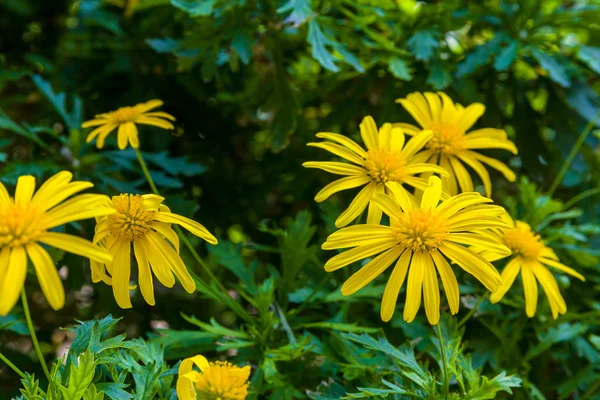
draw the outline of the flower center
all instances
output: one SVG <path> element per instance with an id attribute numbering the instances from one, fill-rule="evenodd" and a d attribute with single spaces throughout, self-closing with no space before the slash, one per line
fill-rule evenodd
<path id="1" fill-rule="evenodd" d="M 121 123 L 130 122 L 134 122 L 136 117 L 138 116 L 138 112 L 132 107 L 127 106 L 129 107 L 124 107 L 120 108 L 115 111 L 112 112 L 112 116 L 116 122 Z"/>
<path id="2" fill-rule="evenodd" d="M 440 122 L 434 122 L 430 128 L 434 133 L 433 137 L 427 142 L 427 147 L 439 153 L 447 155 L 456 155 L 459 151 L 464 149 L 465 141 L 465 137 L 464 133 L 454 125 Z"/>
<path id="3" fill-rule="evenodd" d="M 388 181 L 401 181 L 406 174 L 405 169 L 406 162 L 401 158 L 397 152 L 391 152 L 383 150 L 370 150 L 364 163 L 364 167 L 368 172 L 373 181 L 384 184 Z"/>
<path id="4" fill-rule="evenodd" d="M 113 196 L 112 201 L 117 212 L 108 216 L 108 224 L 110 233 L 118 239 L 132 241 L 142 237 L 150 231 L 154 215 L 154 210 L 145 210 L 143 207 L 144 198 L 139 195 L 123 194 L 119 196 Z"/>
<path id="5" fill-rule="evenodd" d="M 398 220 L 392 220 L 392 232 L 395 236 L 400 244 L 415 251 L 423 250 L 428 251 L 434 251 L 445 240 L 447 233 L 447 226 L 446 219 L 441 215 L 433 210 L 423 209 L 414 209 L 402 214 L 402 218 Z"/>
<path id="6" fill-rule="evenodd" d="M 12 203 L 0 207 L 0 248 L 5 247 L 18 247 L 37 240 L 42 235 L 45 233 L 44 225 L 45 216 L 45 212 L 37 207 L 28 203 L 24 204 L 16 204 Z"/>
<path id="7" fill-rule="evenodd" d="M 516 221 L 516 228 L 504 232 L 504 239 L 505 245 L 511 249 L 514 254 L 522 257 L 528 261 L 536 261 L 544 248 L 544 246 L 539 235 L 535 234 L 531 229 L 529 225 L 520 221 Z"/>
<path id="8" fill-rule="evenodd" d="M 239 369 L 228 362 L 222 362 L 211 363 L 210 368 L 203 372 L 198 378 L 195 385 L 197 393 L 196 400 L 241 400 L 245 399 L 248 393 L 248 385 L 244 377 L 239 375 Z"/>

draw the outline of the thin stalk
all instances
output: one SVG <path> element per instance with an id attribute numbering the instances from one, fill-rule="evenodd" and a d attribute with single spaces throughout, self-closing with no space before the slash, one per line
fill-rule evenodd
<path id="1" fill-rule="evenodd" d="M 22 378 L 25 379 L 26 377 L 24 373 L 6 357 L 0 352 L 0 360 L 4 362 L 6 364 L 16 373 Z"/>
<path id="2" fill-rule="evenodd" d="M 581 399 L 584 400 L 591 399 L 593 394 L 599 389 L 600 389 L 600 381 L 599 381 L 595 383 L 591 386 L 591 387 L 587 389 L 585 393 L 582 395 Z"/>
<path id="3" fill-rule="evenodd" d="M 44 357 L 42 352 L 36 335 L 27 300 L 25 287 L 21 292 L 21 299 L 24 311 L 25 316 L 32 340 L 38 357 L 43 370 L 50 384 L 52 383 L 52 379 L 49 371 L 45 362 Z"/>
<path id="4" fill-rule="evenodd" d="M 174 229 L 195 260 L 209 276 L 210 278 L 225 295 L 231 297 L 231 296 L 227 290 L 214 274 L 205 262 L 204 262 L 191 243 L 179 226 L 173 225 Z M 150 174 L 146 164 L 140 151 L 136 148 L 135 150 L 138 161 L 146 179 L 154 194 L 161 195 Z M 248 322 L 250 321 L 247 315 L 243 315 L 242 313 L 236 312 L 236 314 Z"/>
<path id="5" fill-rule="evenodd" d="M 598 194 L 600 194 L 600 187 L 598 188 L 589 189 L 585 191 L 580 193 L 572 198 L 564 204 L 563 210 L 567 210 L 574 206 L 575 204 L 584 199 L 591 196 Z"/>
<path id="6" fill-rule="evenodd" d="M 459 328 L 465 324 L 474 314 L 485 299 L 487 296 L 487 294 L 483 294 L 485 295 L 480 295 L 478 300 L 474 306 L 463 319 L 460 320 L 457 326 L 457 328 Z"/>
<path id="7" fill-rule="evenodd" d="M 562 181 L 565 175 L 583 143 L 596 124 L 596 123 L 600 117 L 600 111 L 586 126 L 579 136 L 573 147 L 564 162 L 560 169 L 558 174 L 554 180 L 548 192 L 548 196 L 551 198 L 555 191 Z"/>
<path id="8" fill-rule="evenodd" d="M 281 308 L 277 303 L 278 302 L 273 302 L 273 306 L 275 310 L 276 311 L 283 329 L 286 333 L 288 340 L 290 344 L 297 344 L 297 342 L 295 336 L 291 327 L 288 322 L 284 312 Z"/>
<path id="9" fill-rule="evenodd" d="M 445 347 L 444 348 L 443 336 L 441 330 L 439 322 L 436 326 L 436 331 L 438 339 L 440 344 L 440 348 L 442 360 L 444 380 L 444 399 L 448 399 L 449 391 L 449 378 L 447 361 Z"/>

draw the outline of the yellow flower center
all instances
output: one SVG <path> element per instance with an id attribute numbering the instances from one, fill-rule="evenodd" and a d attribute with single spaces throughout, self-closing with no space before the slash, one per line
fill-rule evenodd
<path id="1" fill-rule="evenodd" d="M 400 244 L 415 251 L 423 250 L 428 251 L 434 251 L 445 240 L 447 233 L 447 224 L 446 220 L 441 214 L 429 209 L 414 209 L 402 214 L 402 218 L 398 220 L 392 220 L 392 232 L 395 236 Z"/>
<path id="2" fill-rule="evenodd" d="M 44 225 L 45 212 L 39 208 L 28 203 L 24 204 L 16 204 L 12 203 L 0 207 L 0 248 L 5 247 L 16 247 L 24 245 L 31 242 L 35 242 L 39 237 L 45 233 Z"/>
<path id="3" fill-rule="evenodd" d="M 373 181 L 384 184 L 388 181 L 401 181 L 406 174 L 405 169 L 406 162 L 401 158 L 397 152 L 391 152 L 383 150 L 370 150 L 364 165 Z"/>
<path id="4" fill-rule="evenodd" d="M 112 201 L 117 212 L 108 216 L 108 224 L 110 233 L 118 239 L 132 241 L 142 237 L 150 231 L 154 215 L 154 210 L 144 210 L 143 205 L 144 199 L 141 195 L 123 194 L 119 196 L 113 196 Z"/>
<path id="5" fill-rule="evenodd" d="M 196 397 L 197 400 L 242 400 L 246 399 L 248 392 L 248 384 L 245 377 L 241 372 L 240 368 L 227 362 L 211 362 L 209 368 L 197 377 L 195 385 L 197 394 Z"/>
<path id="6" fill-rule="evenodd" d="M 123 107 L 116 110 L 111 113 L 111 114 L 116 123 L 134 122 L 139 115 L 138 111 L 133 107 L 126 106 L 128 107 Z"/>
<path id="7" fill-rule="evenodd" d="M 510 248 L 515 255 L 523 257 L 527 261 L 533 261 L 537 260 L 545 246 L 541 241 L 541 237 L 533 232 L 528 224 L 517 220 L 515 229 L 506 230 L 504 233 L 504 241 L 506 246 Z"/>
<path id="8" fill-rule="evenodd" d="M 426 147 L 435 151 L 435 152 L 447 155 L 454 155 L 464 149 L 465 141 L 465 137 L 464 132 L 454 125 L 435 121 L 430 128 L 434 133 L 433 137 L 429 140 Z"/>

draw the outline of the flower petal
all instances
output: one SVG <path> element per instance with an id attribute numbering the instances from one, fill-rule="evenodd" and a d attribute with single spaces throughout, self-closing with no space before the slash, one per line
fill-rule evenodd
<path id="1" fill-rule="evenodd" d="M 327 272 L 331 272 L 346 266 L 354 262 L 371 256 L 380 253 L 393 247 L 398 243 L 394 237 L 389 239 L 382 239 L 382 240 L 372 244 L 362 245 L 336 255 L 327 261 L 324 268 Z"/>
<path id="2" fill-rule="evenodd" d="M 433 261 L 429 253 L 423 253 L 423 257 L 424 261 L 423 265 L 424 269 L 423 274 L 423 293 L 425 310 L 428 321 L 431 325 L 435 325 L 439 322 L 440 316 L 440 297 L 438 281 Z"/>
<path id="3" fill-rule="evenodd" d="M 347 148 L 334 143 L 324 142 L 311 142 L 306 144 L 307 146 L 321 148 L 330 152 L 349 161 L 362 166 L 365 160 L 352 151 L 347 149 Z"/>
<path id="4" fill-rule="evenodd" d="M 400 255 L 404 249 L 402 246 L 398 245 L 378 255 L 351 276 L 343 285 L 341 289 L 342 294 L 346 296 L 350 295 L 361 289 L 386 270 Z"/>
<path id="5" fill-rule="evenodd" d="M 55 247 L 73 254 L 79 255 L 99 262 L 108 263 L 112 262 L 112 256 L 104 249 L 103 249 L 89 241 L 76 236 L 57 232 L 47 232 L 38 240 L 41 242 L 50 246 Z"/>
<path id="6" fill-rule="evenodd" d="M 35 190 L 35 177 L 28 175 L 18 177 L 15 194 L 15 203 L 19 204 L 20 203 L 22 204 L 29 203 L 32 198 L 33 194 Z"/>
<path id="7" fill-rule="evenodd" d="M 364 175 L 362 176 L 350 176 L 338 179 L 330 183 L 320 190 L 315 197 L 315 202 L 323 202 L 332 195 L 340 191 L 349 189 L 364 185 L 370 182 L 371 180 L 368 176 Z"/>
<path id="8" fill-rule="evenodd" d="M 155 305 L 155 301 L 153 281 L 148 258 L 143 242 L 134 239 L 133 243 L 134 249 L 134 253 L 138 266 L 138 282 L 142 296 L 148 304 Z"/>
<path id="9" fill-rule="evenodd" d="M 27 270 L 27 256 L 24 247 L 13 247 L 9 254 L 8 265 L 5 271 L 3 279 L 0 282 L 0 293 L 2 294 L 0 297 L 0 316 L 4 316 L 8 314 L 17 302 L 25 281 Z"/>
<path id="10" fill-rule="evenodd" d="M 33 264 L 42 290 L 50 306 L 55 310 L 59 310 L 64 306 L 65 300 L 65 295 L 64 288 L 53 261 L 49 254 L 41 246 L 36 243 L 29 243 L 26 247 L 27 252 Z"/>
<path id="11" fill-rule="evenodd" d="M 502 282 L 498 289 L 491 294 L 490 299 L 491 303 L 496 303 L 500 301 L 504 296 L 513 284 L 516 277 L 521 269 L 521 257 L 513 257 L 507 264 L 501 274 Z"/>
<path id="12" fill-rule="evenodd" d="M 585 281 L 585 277 L 572 268 L 565 265 L 555 260 L 549 259 L 544 257 L 540 257 L 539 260 L 542 263 L 550 266 L 564 272 L 581 280 L 581 281 Z"/>
<path id="13" fill-rule="evenodd" d="M 387 322 L 391 319 L 394 313 L 397 302 L 398 295 L 406 277 L 412 255 L 412 251 L 408 250 L 404 250 L 398 260 L 386 285 L 382 299 L 380 314 L 382 321 Z"/>
<path id="14" fill-rule="evenodd" d="M 341 228 L 347 225 L 354 220 L 364 211 L 376 190 L 378 184 L 372 182 L 367 185 L 357 194 L 348 207 L 335 221 L 335 225 L 337 228 Z"/>
<path id="15" fill-rule="evenodd" d="M 166 212 L 159 212 L 154 214 L 154 221 L 178 224 L 185 229 L 196 236 L 201 238 L 205 240 L 211 244 L 217 244 L 218 242 L 216 238 L 201 224 L 193 220 L 183 216 L 177 214 Z"/>
<path id="16" fill-rule="evenodd" d="M 441 279 L 447 299 L 449 304 L 450 310 L 453 315 L 458 313 L 460 300 L 459 286 L 455 275 L 447 261 L 439 252 L 435 251 L 430 254 L 434 262 Z"/>
<path id="17" fill-rule="evenodd" d="M 408 282 L 407 287 L 405 306 L 403 316 L 404 320 L 409 323 L 413 321 L 418 311 L 421 302 L 422 286 L 424 277 L 425 263 L 425 256 L 422 250 L 414 253 L 411 264 L 409 268 Z"/>
<path id="18" fill-rule="evenodd" d="M 366 174 L 366 169 L 354 165 L 338 162 L 305 162 L 301 165 L 306 168 L 317 168 L 333 174 L 342 175 L 362 176 Z"/>
<path id="19" fill-rule="evenodd" d="M 360 133 L 363 140 L 368 150 L 373 150 L 379 148 L 379 138 L 377 126 L 374 120 L 371 116 L 366 116 L 359 125 L 360 129 Z"/>
<path id="20" fill-rule="evenodd" d="M 453 261 L 457 263 L 460 267 L 480 281 L 487 289 L 493 292 L 502 284 L 502 280 L 499 274 L 492 264 L 479 255 L 466 248 L 447 241 L 441 244 L 438 248 L 443 254 Z"/>
<path id="21" fill-rule="evenodd" d="M 320 132 L 316 134 L 316 137 L 333 141 L 338 143 L 344 146 L 354 152 L 361 157 L 365 159 L 367 158 L 367 152 L 359 145 L 351 139 L 343 135 L 335 133 L 325 132 Z"/>
<path id="22" fill-rule="evenodd" d="M 532 318 L 535 314 L 537 307 L 538 293 L 538 289 L 537 282 L 533 273 L 531 266 L 528 264 L 523 264 L 521 270 L 521 275 L 523 283 L 524 294 L 526 307 L 526 313 L 529 318 Z"/>

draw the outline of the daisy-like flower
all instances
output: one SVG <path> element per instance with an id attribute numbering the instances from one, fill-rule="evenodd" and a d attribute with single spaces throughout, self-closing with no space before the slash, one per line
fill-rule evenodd
<path id="1" fill-rule="evenodd" d="M 206 358 L 201 355 L 196 356 L 183 360 L 179 367 L 177 384 L 176 389 L 179 400 L 245 400 L 248 394 L 249 378 L 251 370 L 250 366 L 239 367 L 228 362 L 209 362 Z M 200 371 L 193 370 L 194 364 Z"/>
<path id="2" fill-rule="evenodd" d="M 154 109 L 163 105 L 163 101 L 156 99 L 130 107 L 123 107 L 111 112 L 96 115 L 94 119 L 87 121 L 82 124 L 82 128 L 96 127 L 87 137 L 86 141 L 89 143 L 97 137 L 96 147 L 100 149 L 104 146 L 105 138 L 118 127 L 118 135 L 117 139 L 119 149 L 124 150 L 128 143 L 134 148 L 139 148 L 138 129 L 136 124 L 156 126 L 163 129 L 170 130 L 174 129 L 173 124 L 169 121 L 175 121 L 175 117 L 163 111 L 149 111 Z"/>
<path id="3" fill-rule="evenodd" d="M 502 272 L 502 284 L 490 297 L 492 304 L 500 301 L 513 284 L 520 271 L 524 290 L 526 314 L 530 318 L 534 316 L 537 308 L 538 292 L 537 281 L 541 284 L 549 303 L 553 318 L 555 319 L 566 312 L 566 304 L 561 294 L 556 280 L 548 267 L 553 268 L 585 281 L 584 277 L 573 269 L 561 263 L 559 259 L 551 248 L 545 246 L 540 236 L 534 232 L 528 224 L 522 221 L 514 221 L 506 212 L 502 218 L 511 228 L 502 232 L 495 232 L 512 251 L 514 255 L 509 261 Z M 488 249 L 481 253 L 485 258 L 491 261 L 498 259 L 498 255 L 492 250 Z"/>
<path id="4" fill-rule="evenodd" d="M 333 257 L 325 265 L 325 271 L 334 271 L 360 260 L 374 257 L 344 283 L 341 289 L 343 295 L 351 295 L 368 284 L 387 269 L 392 263 L 396 262 L 384 291 L 380 314 L 383 321 L 389 321 L 393 315 L 400 289 L 407 279 L 406 299 L 403 316 L 405 321 L 412 322 L 418 311 L 423 293 L 426 316 L 431 325 L 436 325 L 439 320 L 440 295 L 437 274 L 440 276 L 452 314 L 457 314 L 459 307 L 459 288 L 457 280 L 448 260 L 455 263 L 476 278 L 490 291 L 496 291 L 501 283 L 500 275 L 489 261 L 464 245 L 480 245 L 492 249 L 504 256 L 510 255 L 510 250 L 499 241 L 480 235 L 479 231 L 485 228 L 506 228 L 507 226 L 498 216 L 505 212 L 501 206 L 491 205 L 492 201 L 476 192 L 470 192 L 451 197 L 441 202 L 442 183 L 439 177 L 432 176 L 419 204 L 403 190 L 397 182 L 385 183 L 392 195 L 377 194 L 373 200 L 390 218 L 390 226 L 376 225 L 356 225 L 344 228 L 330 235 L 321 248 L 328 250 L 352 248 Z"/>
<path id="5" fill-rule="evenodd" d="M 336 192 L 363 186 L 349 206 L 335 221 L 336 228 L 344 227 L 357 218 L 368 207 L 367 224 L 379 224 L 383 212 L 370 201 L 376 193 L 386 193 L 386 182 L 405 184 L 421 190 L 427 187 L 427 180 L 416 175 L 424 173 L 436 173 L 448 175 L 444 169 L 436 165 L 417 162 L 414 156 L 431 138 L 433 134 L 430 130 L 417 133 L 407 144 L 402 129 L 394 128 L 388 122 L 378 130 L 376 124 L 372 117 L 366 116 L 360 125 L 360 131 L 366 150 L 352 140 L 340 134 L 323 132 L 317 133 L 316 137 L 328 140 L 323 142 L 308 143 L 308 146 L 318 147 L 328 151 L 353 163 L 331 162 L 304 162 L 303 167 L 316 168 L 344 177 L 327 185 L 316 194 L 315 201 L 322 202 Z M 399 190 L 409 193 L 402 186 L 398 185 Z"/>
<path id="6" fill-rule="evenodd" d="M 32 262 L 42 290 L 48 302 L 53 309 L 58 310 L 64 306 L 65 298 L 64 288 L 51 257 L 41 244 L 56 248 L 102 262 L 109 262 L 113 259 L 108 253 L 91 242 L 73 235 L 50 231 L 67 223 L 109 214 L 113 211 L 102 206 L 109 202 L 108 196 L 93 194 L 83 194 L 67 199 L 76 193 L 94 186 L 89 182 L 71 181 L 72 177 L 70 172 L 62 171 L 50 178 L 35 192 L 36 181 L 33 176 L 22 176 L 18 179 L 14 197 L 10 197 L 4 185 L 0 181 L 0 317 L 8 314 L 16 303 L 25 281 L 27 270 L 28 258 Z"/>
<path id="7" fill-rule="evenodd" d="M 466 107 L 452 101 L 445 93 L 422 93 L 415 92 L 397 101 L 408 111 L 422 128 L 406 123 L 397 123 L 393 125 L 403 128 L 407 134 L 416 134 L 423 129 L 433 131 L 433 135 L 426 145 L 426 149 L 417 156 L 417 162 L 431 162 L 441 166 L 451 174 L 447 177 L 441 177 L 444 185 L 453 196 L 461 191 L 470 192 L 474 190 L 471 177 L 465 165 L 474 170 L 480 177 L 486 192 L 486 196 L 491 197 L 492 184 L 485 164 L 499 171 L 512 183 L 515 179 L 515 173 L 502 162 L 474 151 L 482 149 L 505 149 L 517 155 L 517 149 L 513 142 L 507 139 L 506 131 L 500 129 L 486 128 L 478 129 L 467 133 L 477 120 L 485 112 L 485 105 L 478 103 L 474 103 Z"/>
<path id="8" fill-rule="evenodd" d="M 131 272 L 130 260 L 132 245 L 138 266 L 140 292 L 149 305 L 155 305 L 152 271 L 163 285 L 170 288 L 175 284 L 174 274 L 188 293 L 193 293 L 196 287 L 195 283 L 179 255 L 179 239 L 171 224 L 176 224 L 212 244 L 217 244 L 217 239 L 202 225 L 188 218 L 170 212 L 169 208 L 162 203 L 165 198 L 152 194 L 143 195 L 123 194 L 114 197 L 107 207 L 112 210 L 111 215 L 98 219 L 95 231 L 94 242 L 102 245 L 113 256 L 113 262 L 105 263 L 92 262 L 92 278 L 94 283 L 101 281 L 112 285 L 113 293 L 120 308 L 132 308 L 129 283 Z"/>

